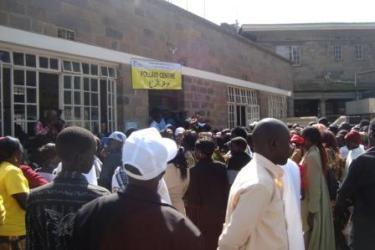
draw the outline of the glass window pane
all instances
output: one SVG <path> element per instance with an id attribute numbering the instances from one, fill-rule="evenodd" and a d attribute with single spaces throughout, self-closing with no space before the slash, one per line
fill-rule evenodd
<path id="1" fill-rule="evenodd" d="M 115 72 L 113 68 L 108 68 L 110 78 L 111 77 L 115 77 L 115 73 L 113 72 Z"/>
<path id="2" fill-rule="evenodd" d="M 81 118 L 81 108 L 79 107 L 75 107 L 74 110 L 74 114 L 75 120 L 80 120 Z"/>
<path id="3" fill-rule="evenodd" d="M 53 69 L 58 70 L 58 59 L 52 58 L 50 58 L 50 68 Z"/>
<path id="4" fill-rule="evenodd" d="M 0 49 L 0 61 L 8 63 L 10 63 L 10 53 L 6 51 L 1 51 Z"/>
<path id="5" fill-rule="evenodd" d="M 106 67 L 101 67 L 101 75 L 104 76 L 108 76 L 108 68 Z"/>
<path id="6" fill-rule="evenodd" d="M 65 106 L 64 113 L 64 119 L 67 120 L 72 120 L 72 108 L 70 107 Z"/>
<path id="7" fill-rule="evenodd" d="M 84 81 L 84 89 L 85 91 L 89 91 L 90 89 L 89 82 L 89 78 L 85 78 L 83 79 Z"/>
<path id="8" fill-rule="evenodd" d="M 66 89 L 70 89 L 72 88 L 71 83 L 71 77 L 69 76 L 64 76 L 64 88 Z"/>
<path id="9" fill-rule="evenodd" d="M 84 124 L 84 128 L 89 129 L 87 130 L 91 130 L 90 126 L 90 122 L 85 122 Z"/>
<path id="10" fill-rule="evenodd" d="M 25 103 L 25 88 L 23 87 L 16 87 L 15 85 L 14 90 L 14 102 L 19 103 Z"/>
<path id="11" fill-rule="evenodd" d="M 72 104 L 71 92 L 69 91 L 64 91 L 64 104 Z"/>
<path id="12" fill-rule="evenodd" d="M 86 121 L 90 120 L 90 109 L 91 108 L 87 107 L 85 108 L 84 109 L 84 120 Z"/>
<path id="13" fill-rule="evenodd" d="M 84 74 L 89 74 L 90 73 L 90 69 L 89 64 L 86 63 L 82 63 L 82 69 Z"/>
<path id="14" fill-rule="evenodd" d="M 79 90 L 81 89 L 81 82 L 80 79 L 81 81 L 80 77 L 74 77 L 74 89 Z"/>
<path id="15" fill-rule="evenodd" d="M 99 91 L 98 90 L 98 80 L 96 79 L 91 79 L 91 90 L 95 92 Z"/>
<path id="16" fill-rule="evenodd" d="M 32 121 L 36 121 L 37 119 L 37 110 L 36 105 L 28 105 L 27 108 L 27 119 Z"/>
<path id="17" fill-rule="evenodd" d="M 94 120 L 98 120 L 99 115 L 98 112 L 98 108 L 91 108 L 91 119 Z"/>
<path id="18" fill-rule="evenodd" d="M 25 118 L 25 106 L 23 105 L 14 105 L 15 120 L 25 120 L 26 116 Z"/>
<path id="19" fill-rule="evenodd" d="M 27 102 L 30 103 L 36 103 L 36 89 L 34 88 L 27 88 Z"/>
<path id="20" fill-rule="evenodd" d="M 70 61 L 63 61 L 63 65 L 64 71 L 72 71 L 72 66 Z"/>
<path id="21" fill-rule="evenodd" d="M 19 85 L 24 85 L 25 80 L 24 77 L 24 71 L 22 70 L 14 70 L 14 84 Z"/>
<path id="22" fill-rule="evenodd" d="M 29 86 L 36 86 L 36 72 L 34 71 L 27 71 L 26 74 L 26 85 Z"/>
<path id="23" fill-rule="evenodd" d="M 92 93 L 91 96 L 91 105 L 94 106 L 98 106 L 98 94 Z"/>
<path id="24" fill-rule="evenodd" d="M 24 54 L 22 53 L 18 53 L 14 52 L 13 55 L 13 61 L 15 65 L 24 65 Z"/>
<path id="25" fill-rule="evenodd" d="M 76 72 L 81 72 L 80 65 L 80 63 L 75 62 L 71 63 L 73 64 L 73 71 Z"/>
<path id="26" fill-rule="evenodd" d="M 94 75 L 98 75 L 98 66 L 96 65 L 91 65 L 91 74 Z"/>
<path id="27" fill-rule="evenodd" d="M 79 104 L 77 105 L 81 104 L 81 93 L 79 92 L 74 92 L 74 104 Z"/>
<path id="28" fill-rule="evenodd" d="M 48 68 L 48 58 L 44 57 L 39 57 L 39 67 L 44 68 Z"/>
<path id="29" fill-rule="evenodd" d="M 84 105 L 86 106 L 90 106 L 90 94 L 87 92 L 85 92 L 84 95 Z"/>
<path id="30" fill-rule="evenodd" d="M 26 66 L 31 67 L 36 67 L 36 56 L 34 55 L 26 54 Z"/>

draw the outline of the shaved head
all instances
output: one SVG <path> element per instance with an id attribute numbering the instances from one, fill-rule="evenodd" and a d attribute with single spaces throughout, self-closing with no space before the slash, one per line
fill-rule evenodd
<path id="1" fill-rule="evenodd" d="M 286 163 L 290 153 L 290 149 L 289 142 L 290 134 L 288 129 L 286 125 L 282 121 L 275 119 L 271 118 L 267 118 L 262 120 L 258 123 L 254 129 L 252 136 L 254 147 L 254 151 L 262 155 L 271 161 L 275 164 L 283 165 Z"/>

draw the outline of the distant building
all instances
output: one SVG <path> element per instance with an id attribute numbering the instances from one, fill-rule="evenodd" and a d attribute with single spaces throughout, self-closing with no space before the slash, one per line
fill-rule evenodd
<path id="1" fill-rule="evenodd" d="M 154 108 L 163 109 L 171 118 L 180 119 L 200 111 L 209 120 L 213 127 L 221 128 L 241 125 L 245 126 L 251 121 L 270 116 L 281 118 L 287 117 L 287 101 L 292 89 L 292 77 L 290 61 L 238 35 L 193 14 L 162 0 L 113 0 L 109 1 L 95 0 L 0 1 L 0 135 L 13 135 L 20 129 L 32 136 L 35 123 L 43 114 L 46 109 L 62 109 L 62 116 L 68 123 L 83 126 L 97 133 L 137 126 L 142 127 L 149 125 L 149 112 Z M 137 90 L 133 88 L 130 63 L 132 58 L 144 58 L 161 61 L 182 64 L 182 90 Z"/>
<path id="2" fill-rule="evenodd" d="M 319 23 L 317 24 L 282 24 L 258 25 L 246 24 L 241 27 L 240 34 L 252 41 L 265 47 L 291 61 L 294 81 L 294 116 L 309 116 L 313 115 L 326 116 L 333 118 L 346 113 L 345 102 L 352 100 L 375 96 L 375 23 Z"/>

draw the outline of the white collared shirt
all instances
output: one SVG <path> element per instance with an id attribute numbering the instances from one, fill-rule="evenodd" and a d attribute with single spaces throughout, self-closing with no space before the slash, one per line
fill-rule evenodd
<path id="1" fill-rule="evenodd" d="M 284 173 L 283 179 L 284 189 L 283 187 L 284 192 L 283 197 L 285 213 L 285 217 L 287 225 L 287 229 L 289 246 L 289 250 L 305 250 L 302 225 L 301 210 L 301 183 L 300 172 L 299 168 L 295 162 L 288 158 L 288 163 L 282 166 Z"/>
<path id="2" fill-rule="evenodd" d="M 255 249 L 264 250 L 268 249 L 277 250 L 288 250 L 288 240 L 282 195 L 283 189 L 282 185 L 283 171 L 281 167 L 277 166 L 260 154 L 255 153 L 252 161 L 239 172 L 231 188 L 228 203 L 226 218 L 222 233 L 219 239 L 219 250 L 251 250 Z"/>

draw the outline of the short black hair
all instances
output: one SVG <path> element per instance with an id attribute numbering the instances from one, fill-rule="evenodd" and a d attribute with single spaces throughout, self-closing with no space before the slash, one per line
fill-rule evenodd
<path id="1" fill-rule="evenodd" d="M 9 136 L 7 136 L 0 139 L 0 163 L 9 159 L 15 152 L 20 151 L 22 152 L 23 150 L 22 144 L 20 143 L 19 139 Z"/>
<path id="2" fill-rule="evenodd" d="M 216 146 L 213 140 L 209 138 L 204 138 L 197 140 L 197 141 L 195 145 L 195 149 L 199 151 L 209 157 L 211 157 L 216 147 Z"/>
<path id="3" fill-rule="evenodd" d="M 241 137 L 245 139 L 246 141 L 248 133 L 247 132 L 245 128 L 241 127 L 236 127 L 232 129 L 231 133 L 231 137 L 233 138 L 237 137 Z"/>
<path id="4" fill-rule="evenodd" d="M 53 143 L 47 143 L 38 149 L 39 152 L 43 162 L 45 163 L 45 162 L 50 160 L 54 158 L 57 155 L 56 150 L 56 145 Z"/>
<path id="5" fill-rule="evenodd" d="M 236 145 L 239 147 L 240 147 L 241 150 L 245 151 L 247 147 L 247 145 L 248 145 L 246 140 L 244 138 L 240 137 L 236 137 L 231 140 L 231 144 Z"/>
<path id="6" fill-rule="evenodd" d="M 69 162 L 75 159 L 76 154 L 82 154 L 90 151 L 91 150 L 95 150 L 96 146 L 96 143 L 94 135 L 86 129 L 79 127 L 74 126 L 63 129 L 58 135 L 56 141 L 56 150 L 58 155 L 62 161 L 67 161 Z"/>

